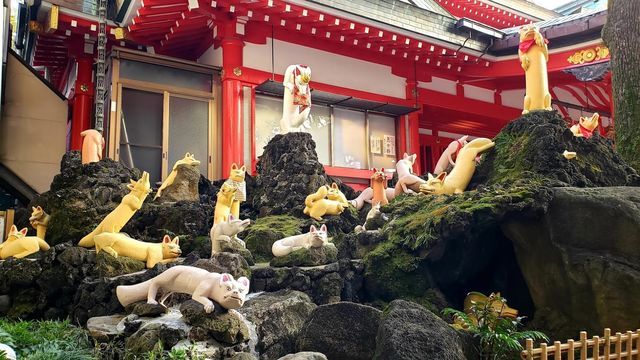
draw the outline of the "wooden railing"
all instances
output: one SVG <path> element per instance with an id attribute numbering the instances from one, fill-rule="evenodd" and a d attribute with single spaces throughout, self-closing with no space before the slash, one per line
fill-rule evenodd
<path id="1" fill-rule="evenodd" d="M 634 332 L 618 333 L 611 335 L 611 329 L 604 329 L 604 337 L 595 336 L 591 339 L 587 339 L 587 332 L 580 332 L 580 341 L 568 340 L 566 344 L 556 340 L 552 346 L 542 342 L 538 348 L 534 348 L 532 339 L 526 339 L 525 349 L 521 353 L 521 358 L 525 360 L 546 360 L 550 359 L 557 360 L 604 360 L 617 359 L 640 360 L 640 328 Z"/>

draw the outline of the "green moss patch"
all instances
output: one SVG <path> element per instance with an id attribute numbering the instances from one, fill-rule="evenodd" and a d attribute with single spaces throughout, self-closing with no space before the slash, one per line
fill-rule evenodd
<path id="1" fill-rule="evenodd" d="M 239 237 L 245 241 L 247 249 L 252 253 L 257 263 L 268 261 L 272 258 L 271 248 L 274 242 L 280 239 L 294 235 L 301 234 L 301 230 L 303 226 L 303 220 L 287 215 L 273 215 L 259 218 L 249 226 L 245 231 L 239 234 Z"/>

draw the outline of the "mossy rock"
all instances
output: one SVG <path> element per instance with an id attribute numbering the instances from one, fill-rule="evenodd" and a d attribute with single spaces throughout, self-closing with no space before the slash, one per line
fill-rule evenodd
<path id="1" fill-rule="evenodd" d="M 190 238 L 181 236 L 180 239 L 180 245 L 182 252 L 182 256 L 187 255 L 194 252 L 198 254 L 198 257 L 202 258 L 206 258 L 210 257 L 211 253 L 211 243 L 210 236 L 198 236 Z"/>
<path id="2" fill-rule="evenodd" d="M 285 256 L 273 258 L 270 263 L 271 266 L 278 267 L 307 266 L 315 266 L 328 264 L 337 261 L 338 250 L 331 242 L 326 245 L 319 248 L 300 249 L 292 252 Z"/>
<path id="3" fill-rule="evenodd" d="M 113 277 L 133 273 L 146 269 L 146 264 L 142 261 L 123 256 L 119 256 L 116 258 L 109 254 L 103 251 L 96 253 L 96 265 L 99 275 L 103 277 Z"/>
<path id="4" fill-rule="evenodd" d="M 249 339 L 249 330 L 247 326 L 240 316 L 235 312 L 225 311 L 216 304 L 216 311 L 211 313 L 205 313 L 203 305 L 193 300 L 188 300 L 180 305 L 180 311 L 184 317 L 187 323 L 195 327 L 203 329 L 212 337 L 217 340 L 227 344 L 237 344 Z"/>
<path id="5" fill-rule="evenodd" d="M 303 221 L 292 216 L 284 215 L 273 215 L 259 218 L 254 222 L 243 232 L 238 236 L 245 241 L 247 249 L 252 253 L 257 262 L 269 261 L 273 257 L 271 249 L 274 242 L 283 238 L 295 235 L 300 234 L 303 226 Z"/>

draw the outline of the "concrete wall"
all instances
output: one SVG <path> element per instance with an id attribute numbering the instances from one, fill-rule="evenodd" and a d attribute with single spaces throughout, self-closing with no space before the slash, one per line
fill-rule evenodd
<path id="1" fill-rule="evenodd" d="M 24 181 L 37 191 L 41 193 L 48 190 L 53 177 L 59 172 L 59 166 L 62 156 L 65 152 L 66 126 L 68 110 L 67 102 L 59 97 L 17 59 L 12 55 L 8 55 L 7 66 L 5 96 L 5 103 L 2 109 L 2 118 L 0 124 L 0 161 Z"/>

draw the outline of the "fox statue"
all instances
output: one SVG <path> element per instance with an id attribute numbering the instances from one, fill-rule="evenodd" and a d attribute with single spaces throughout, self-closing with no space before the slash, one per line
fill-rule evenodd
<path id="1" fill-rule="evenodd" d="M 154 200 L 160 197 L 163 190 L 172 185 L 178 173 L 178 167 L 182 165 L 197 167 L 200 165 L 200 161 L 196 160 L 193 154 L 186 153 L 184 158 L 175 162 L 171 172 L 161 185 L 156 194 Z"/>
<path id="2" fill-rule="evenodd" d="M 549 92 L 548 84 L 547 63 L 549 58 L 547 45 L 548 41 L 544 38 L 537 27 L 532 24 L 528 24 L 521 27 L 519 32 L 520 38 L 518 53 L 521 65 L 525 72 L 526 82 L 526 90 L 522 115 L 526 114 L 530 111 L 537 110 L 552 110 L 551 103 L 551 96 Z"/>
<path id="3" fill-rule="evenodd" d="M 239 218 L 240 203 L 246 201 L 246 182 L 245 184 L 246 167 L 243 165 L 242 167 L 238 167 L 236 163 L 233 163 L 231 167 L 230 174 L 229 178 L 224 183 L 236 188 L 236 192 L 231 206 L 230 212 L 236 219 Z"/>
<path id="4" fill-rule="evenodd" d="M 178 236 L 172 240 L 168 235 L 165 235 L 161 243 L 153 243 L 145 242 L 133 239 L 123 233 L 112 233 L 104 232 L 94 237 L 96 252 L 104 251 L 108 253 L 113 257 L 124 256 L 146 262 L 146 268 L 152 268 L 158 263 L 168 263 L 176 260 L 181 254 Z"/>
<path id="5" fill-rule="evenodd" d="M 82 247 L 90 248 L 95 246 L 94 236 L 103 232 L 118 233 L 131 218 L 137 210 L 141 208 L 144 201 L 151 191 L 148 172 L 143 172 L 142 176 L 137 182 L 132 180 L 127 186 L 131 192 L 123 197 L 121 202 L 112 212 L 108 214 L 92 232 L 81 239 L 78 245 Z"/>
<path id="6" fill-rule="evenodd" d="M 100 161 L 102 158 L 102 152 L 105 145 L 105 142 L 103 137 L 99 131 L 93 129 L 89 129 L 80 133 L 83 138 L 82 149 L 81 154 L 82 164 L 86 164 Z"/>
<path id="7" fill-rule="evenodd" d="M 312 247 L 318 248 L 328 244 L 326 224 L 325 226 L 324 224 L 318 229 L 312 224 L 309 232 L 304 234 L 296 235 L 281 239 L 273 243 L 272 248 L 272 254 L 276 257 L 280 257 L 285 256 L 294 251 L 304 248 L 308 249 Z"/>
<path id="8" fill-rule="evenodd" d="M 398 181 L 395 187 L 394 198 L 402 194 L 416 194 L 420 191 L 419 186 L 427 182 L 413 173 L 413 165 L 416 160 L 416 154 L 410 155 L 404 152 L 403 158 L 396 163 L 396 169 L 398 177 Z"/>
<path id="9" fill-rule="evenodd" d="M 39 206 L 35 207 L 32 207 L 32 213 L 29 219 L 31 226 L 36 229 L 38 238 L 45 240 L 46 232 L 50 218 L 50 216 Z"/>
<path id="10" fill-rule="evenodd" d="M 46 251 L 50 249 L 50 246 L 42 239 L 36 236 L 26 236 L 28 229 L 24 228 L 18 231 L 15 225 L 11 226 L 6 242 L 0 243 L 0 259 L 4 260 L 10 257 L 23 258 L 41 250 Z"/>
<path id="11" fill-rule="evenodd" d="M 593 136 L 594 130 L 598 127 L 599 121 L 599 113 L 595 113 L 590 117 L 580 117 L 579 123 L 571 127 L 570 130 L 576 137 L 583 137 L 588 139 Z"/>
<path id="12" fill-rule="evenodd" d="M 228 220 L 230 215 L 237 190 L 234 186 L 224 182 L 217 194 L 217 199 L 214 212 L 214 224 L 222 223 Z"/>
<path id="13" fill-rule="evenodd" d="M 330 200 L 326 198 L 328 191 L 328 186 L 321 186 L 317 192 L 306 197 L 305 202 L 305 206 L 303 213 L 321 222 L 323 216 L 327 214 L 332 215 L 340 215 L 348 205 L 345 206 L 341 201 L 335 200 Z"/>
<path id="14" fill-rule="evenodd" d="M 339 186 L 335 183 L 331 183 L 333 184 L 329 187 L 328 185 L 325 185 L 327 189 L 327 194 L 326 196 L 328 200 L 332 200 L 340 202 L 343 206 L 345 208 L 347 208 L 350 204 L 345 195 L 340 191 Z"/>
<path id="15" fill-rule="evenodd" d="M 475 160 L 478 155 L 492 148 L 495 144 L 490 139 L 484 138 L 478 138 L 473 140 L 463 147 L 459 154 L 454 167 L 450 174 L 443 172 L 436 177 L 429 174 L 427 182 L 419 186 L 420 193 L 428 194 L 458 194 L 463 192 L 468 185 L 475 171 Z"/>
<path id="16" fill-rule="evenodd" d="M 170 268 L 151 279 L 135 285 L 121 285 L 116 288 L 116 296 L 123 307 L 135 302 L 145 300 L 150 304 L 158 304 L 156 298 L 158 291 L 162 290 L 164 294 L 161 303 L 172 293 L 183 293 L 191 295 L 192 299 L 202 304 L 206 313 L 211 313 L 214 309 L 213 300 L 225 309 L 236 309 L 242 307 L 249 289 L 249 281 L 245 276 L 235 280 L 230 274 L 222 273 L 215 273 L 202 269 L 190 266 L 179 265 Z"/>
<path id="17" fill-rule="evenodd" d="M 243 240 L 238 237 L 237 234 L 245 230 L 250 223 L 249 219 L 242 220 L 236 219 L 233 215 L 229 215 L 228 221 L 218 223 L 213 225 L 210 231 L 211 244 L 212 246 L 211 256 L 222 251 L 221 243 L 228 243 L 235 242 L 245 249 L 245 244 Z"/>
<path id="18" fill-rule="evenodd" d="M 307 65 L 289 65 L 285 71 L 283 83 L 285 90 L 283 100 L 283 115 L 280 121 L 281 133 L 288 133 L 293 128 L 298 128 L 308 118 L 311 108 L 311 93 L 309 83 L 311 79 L 311 70 Z"/>

